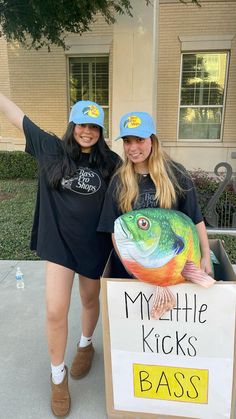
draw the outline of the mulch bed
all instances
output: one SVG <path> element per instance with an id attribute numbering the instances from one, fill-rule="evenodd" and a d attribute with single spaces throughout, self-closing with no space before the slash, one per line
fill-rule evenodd
<path id="1" fill-rule="evenodd" d="M 0 201 L 7 200 L 12 198 L 16 195 L 13 193 L 8 193 L 0 192 Z"/>

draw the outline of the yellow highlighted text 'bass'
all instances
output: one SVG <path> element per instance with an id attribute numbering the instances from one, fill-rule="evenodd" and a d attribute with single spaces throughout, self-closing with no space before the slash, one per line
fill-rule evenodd
<path id="1" fill-rule="evenodd" d="M 208 401 L 208 370 L 204 369 L 197 369 L 166 366 L 133 364 L 134 393 L 135 397 L 159 399 L 195 403 L 206 404 Z"/>

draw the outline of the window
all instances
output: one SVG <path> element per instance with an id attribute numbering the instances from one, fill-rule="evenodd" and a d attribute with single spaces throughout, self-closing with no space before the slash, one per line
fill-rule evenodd
<path id="1" fill-rule="evenodd" d="M 104 134 L 105 138 L 109 136 L 109 57 L 103 57 L 77 57 L 69 58 L 69 83 L 70 105 L 71 106 L 79 100 L 90 100 L 98 103 L 104 110 L 105 117 L 104 128 L 105 126 Z"/>
<path id="2" fill-rule="evenodd" d="M 226 76 L 228 56 L 228 52 L 217 52 L 207 53 L 186 53 L 182 54 L 182 74 L 180 98 L 179 123 L 179 133 L 178 138 L 181 140 L 189 139 L 200 140 L 220 140 L 221 138 L 224 109 L 226 82 Z"/>

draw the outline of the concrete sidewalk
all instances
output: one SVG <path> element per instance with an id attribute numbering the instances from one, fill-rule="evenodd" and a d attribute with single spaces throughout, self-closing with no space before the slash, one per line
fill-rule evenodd
<path id="1" fill-rule="evenodd" d="M 0 291 L 1 295 L 0 318 L 0 363 L 1 367 L 0 382 L 0 419 L 43 419 L 54 418 L 50 411 L 50 367 L 45 334 L 44 272 L 45 263 L 41 261 L 6 261 L 0 260 Z M 69 419 L 107 419 L 105 403 L 105 390 L 103 360 L 101 315 L 94 335 L 95 357 L 92 368 L 88 376 L 78 381 L 69 379 L 72 403 Z M 69 332 L 67 349 L 65 361 L 69 367 L 76 350 L 76 342 L 80 334 L 80 301 L 78 291 L 78 281 L 74 280 L 69 320 Z M 17 266 L 21 267 L 25 280 L 25 289 L 16 289 L 15 271 Z"/>
<path id="2" fill-rule="evenodd" d="M 0 316 L 0 363 L 1 367 L 0 382 L 0 419 L 43 419 L 54 418 L 50 411 L 50 367 L 45 334 L 44 272 L 45 263 L 41 261 L 6 261 L 0 260 L 0 293 L 1 297 Z M 95 356 L 92 368 L 88 376 L 78 381 L 69 379 L 72 403 L 69 419 L 106 419 L 105 393 L 101 321 L 101 316 L 94 336 Z M 76 350 L 76 343 L 80 334 L 80 302 L 78 290 L 78 282 L 75 278 L 73 289 L 69 319 L 69 335 L 65 361 L 69 367 Z M 25 289 L 16 289 L 15 271 L 17 266 L 21 267 L 25 280 Z"/>

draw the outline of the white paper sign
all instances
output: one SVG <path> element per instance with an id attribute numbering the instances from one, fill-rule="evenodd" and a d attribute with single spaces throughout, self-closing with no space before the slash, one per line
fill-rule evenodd
<path id="1" fill-rule="evenodd" d="M 108 280 L 107 285 L 107 294 L 110 335 L 114 408 L 119 410 L 178 416 L 189 418 L 210 419 L 230 419 L 232 392 L 235 331 L 236 284 L 218 284 L 206 290 L 194 284 L 184 284 L 172 286 L 171 290 L 176 297 L 176 307 L 158 320 L 152 320 L 150 316 L 154 286 L 140 282 Z"/>

